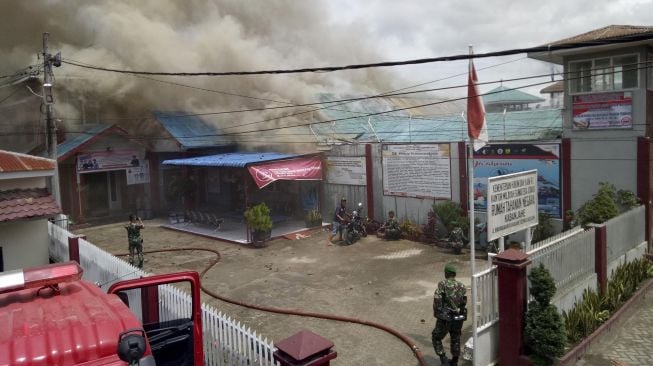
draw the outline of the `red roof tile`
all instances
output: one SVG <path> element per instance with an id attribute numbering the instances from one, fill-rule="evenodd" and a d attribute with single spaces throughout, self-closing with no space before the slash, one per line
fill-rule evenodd
<path id="1" fill-rule="evenodd" d="M 41 217 L 56 214 L 62 212 L 54 199 L 46 189 L 15 189 L 17 190 L 0 191 L 0 222 L 10 221 L 19 219 L 28 218 Z"/>
<path id="2" fill-rule="evenodd" d="M 649 33 L 653 33 L 653 27 L 649 26 L 616 25 L 610 25 L 605 27 L 590 31 L 582 34 L 556 41 L 551 43 L 551 45 L 558 45 L 576 43 L 580 43 L 611 39 L 623 38 L 624 37 Z"/>
<path id="3" fill-rule="evenodd" d="M 53 170 L 55 167 L 55 160 L 24 154 L 8 151 L 0 150 L 0 172 L 19 172 L 41 170 Z"/>

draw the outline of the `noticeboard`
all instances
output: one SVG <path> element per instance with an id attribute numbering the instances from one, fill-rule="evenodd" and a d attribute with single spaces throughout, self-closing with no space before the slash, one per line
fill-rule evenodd
<path id="1" fill-rule="evenodd" d="M 529 228 L 538 224 L 538 208 L 537 169 L 523 172 L 488 178 L 487 205 L 487 225 L 488 240 L 493 240 Z"/>
<path id="2" fill-rule="evenodd" d="M 384 195 L 425 198 L 451 199 L 451 191 L 450 144 L 415 144 L 413 145 L 384 145 L 383 150 L 383 185 Z"/>
<path id="3" fill-rule="evenodd" d="M 326 174 L 327 182 L 332 184 L 355 185 L 365 186 L 367 182 L 365 157 L 359 156 L 329 156 L 326 160 L 327 167 Z"/>

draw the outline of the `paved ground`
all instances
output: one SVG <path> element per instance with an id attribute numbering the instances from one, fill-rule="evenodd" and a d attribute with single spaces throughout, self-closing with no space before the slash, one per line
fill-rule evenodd
<path id="1" fill-rule="evenodd" d="M 443 267 L 448 262 L 458 262 L 459 280 L 470 286 L 468 255 L 454 256 L 448 251 L 409 241 L 386 242 L 369 237 L 351 246 L 328 245 L 326 232 L 319 232 L 308 238 L 292 241 L 282 239 L 270 242 L 267 248 L 257 249 L 202 238 L 157 227 L 162 221 L 147 221 L 144 236 L 146 249 L 165 248 L 180 248 L 191 246 L 219 249 L 222 261 L 208 273 L 204 280 L 206 285 L 222 295 L 252 303 L 348 316 L 374 321 L 394 328 L 414 339 L 425 355 L 429 365 L 439 365 L 431 345 L 430 334 L 434 325 L 432 314 L 432 294 L 437 282 L 443 278 Z M 204 301 L 277 342 L 303 328 L 307 328 L 333 341 L 339 354 L 333 365 L 417 365 L 416 361 L 408 347 L 389 334 L 369 327 L 309 318 L 270 314 L 224 303 L 204 295 Z M 201 252 L 181 252 L 175 255 L 169 253 L 147 255 L 144 270 L 156 273 L 164 273 L 184 269 L 201 270 L 212 256 Z M 113 253 L 126 251 L 126 235 L 122 224 L 113 224 L 79 230 L 92 242 Z M 462 343 L 470 336 L 470 325 L 465 323 Z M 482 268 L 487 262 L 480 260 L 477 265 Z"/>
<path id="2" fill-rule="evenodd" d="M 627 318 L 623 319 L 618 326 L 600 340 L 600 342 L 591 347 L 590 351 L 580 360 L 576 364 L 576 366 L 646 366 L 653 365 L 653 290 L 648 289 L 645 300 L 640 302 L 627 314 Z"/>

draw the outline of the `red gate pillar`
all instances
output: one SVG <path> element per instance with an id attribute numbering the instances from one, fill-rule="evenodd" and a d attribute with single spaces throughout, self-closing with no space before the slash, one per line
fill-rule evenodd
<path id="1" fill-rule="evenodd" d="M 524 347 L 523 334 L 525 322 L 525 313 L 527 309 L 527 267 L 531 262 L 526 253 L 515 249 L 509 249 L 494 257 L 494 264 L 498 266 L 499 314 L 499 333 L 501 337 L 499 344 L 499 364 L 504 365 L 520 365 L 519 359 Z"/>
<path id="2" fill-rule="evenodd" d="M 275 344 L 278 350 L 274 352 L 274 359 L 279 362 L 281 366 L 328 366 L 331 360 L 337 358 L 337 352 L 331 348 L 335 345 L 331 341 L 320 336 L 308 330 L 302 330 L 297 333 Z"/>
<path id="3" fill-rule="evenodd" d="M 75 261 L 79 264 L 80 264 L 79 243 L 79 237 L 70 237 L 68 238 L 69 254 L 69 260 L 71 261 Z"/>
<path id="4" fill-rule="evenodd" d="M 595 230 L 595 272 L 597 276 L 598 287 L 601 294 L 605 294 L 607 290 L 608 277 L 607 270 L 607 228 L 605 224 L 601 224 L 599 225 L 593 225 Z"/>

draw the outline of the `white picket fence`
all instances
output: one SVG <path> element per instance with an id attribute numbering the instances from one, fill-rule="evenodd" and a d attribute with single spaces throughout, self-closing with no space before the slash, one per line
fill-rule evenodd
<path id="1" fill-rule="evenodd" d="M 608 246 L 607 250 L 608 258 L 608 263 L 614 261 L 639 245 L 645 242 L 645 205 L 640 206 L 630 210 L 610 220 L 605 223 L 607 233 L 607 238 Z"/>
<path id="2" fill-rule="evenodd" d="M 474 345 L 473 356 L 477 365 L 487 365 L 492 364 L 498 359 L 498 330 L 499 326 L 498 285 L 498 273 L 496 265 L 473 275 L 477 291 L 477 308 L 478 312 L 477 317 L 477 325 L 478 345 Z"/>
<path id="3" fill-rule="evenodd" d="M 278 362 L 274 361 L 273 354 L 275 350 L 274 343 L 206 304 L 202 304 L 202 314 L 204 349 L 204 363 L 208 365 L 227 366 L 238 365 L 279 366 Z M 85 240 L 79 238 L 80 264 L 84 271 L 83 279 L 100 284 L 105 291 L 114 283 L 124 280 L 149 276 L 149 274 L 110 254 Z M 159 299 L 159 313 L 160 321 L 165 321 L 191 317 L 192 299 L 187 293 L 174 286 L 162 285 L 158 287 Z M 69 261 L 68 246 L 68 238 L 75 235 L 56 225 L 49 223 L 50 242 L 49 251 L 52 259 L 56 261 Z M 141 296 L 139 290 L 129 290 L 127 294 L 131 309 L 140 321 L 142 321 Z"/>

